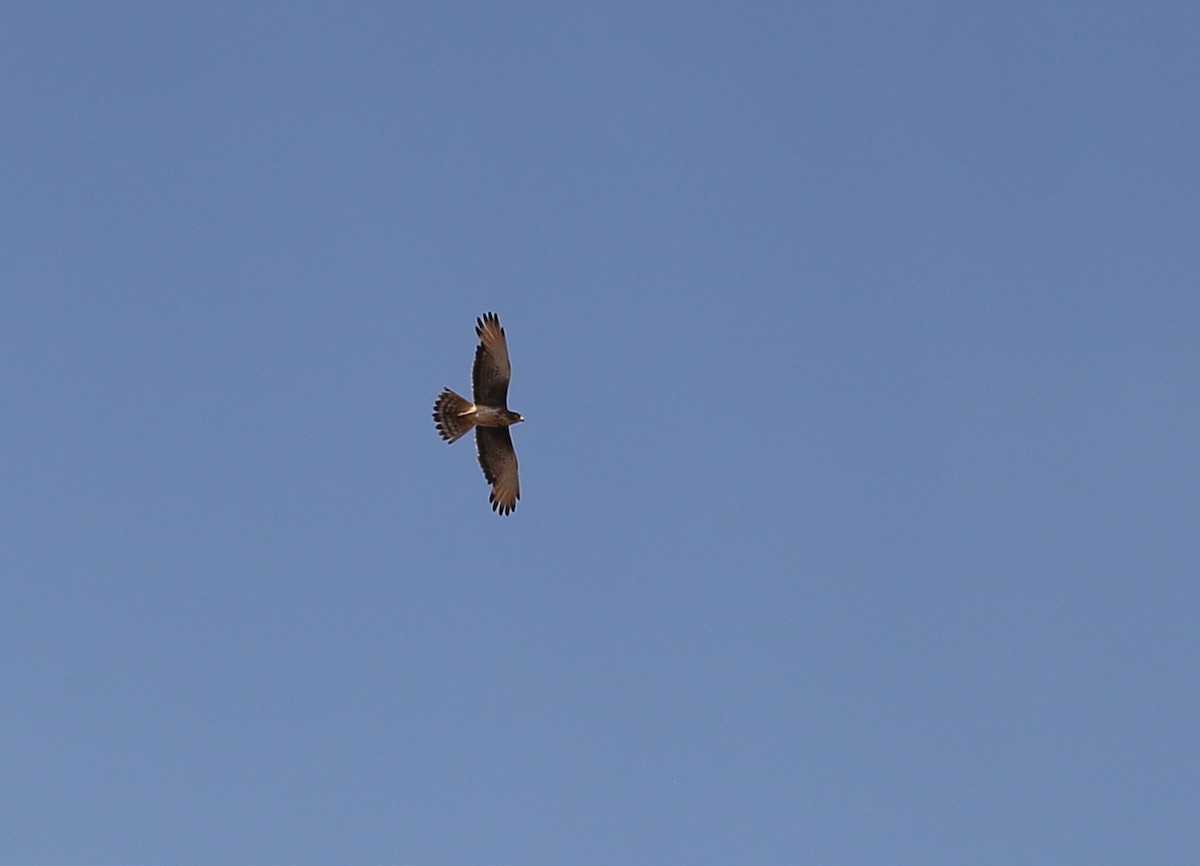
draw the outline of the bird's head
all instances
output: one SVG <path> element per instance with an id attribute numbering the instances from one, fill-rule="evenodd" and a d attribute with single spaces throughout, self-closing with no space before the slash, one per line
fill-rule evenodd
<path id="1" fill-rule="evenodd" d="M 507 414 L 509 425 L 514 424 L 522 422 L 525 420 L 523 416 L 518 413 L 513 412 L 509 411 Z"/>

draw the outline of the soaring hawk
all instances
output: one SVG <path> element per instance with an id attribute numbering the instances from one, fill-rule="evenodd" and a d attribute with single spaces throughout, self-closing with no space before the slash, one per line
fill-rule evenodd
<path id="1" fill-rule="evenodd" d="M 472 376 L 474 404 L 446 387 L 436 401 L 433 413 L 439 435 L 448 443 L 453 443 L 474 428 L 479 462 L 486 480 L 493 486 L 489 497 L 493 510 L 502 515 L 512 514 L 520 497 L 517 459 L 508 427 L 524 420 L 522 416 L 507 409 L 507 393 L 511 375 L 511 369 L 505 333 L 496 314 L 488 313 L 477 319 L 476 332 L 480 340 L 476 350 Z"/>

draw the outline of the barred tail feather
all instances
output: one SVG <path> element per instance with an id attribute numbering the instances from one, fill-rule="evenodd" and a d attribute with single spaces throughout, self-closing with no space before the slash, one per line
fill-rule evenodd
<path id="1" fill-rule="evenodd" d="M 447 388 L 438 397 L 433 413 L 439 435 L 449 443 L 453 443 L 470 431 L 474 426 L 470 412 L 475 407 L 473 403 Z"/>

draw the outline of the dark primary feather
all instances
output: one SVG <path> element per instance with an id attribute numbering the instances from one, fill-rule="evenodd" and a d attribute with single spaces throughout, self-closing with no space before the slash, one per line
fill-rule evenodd
<path id="1" fill-rule="evenodd" d="M 515 508 L 520 497 L 517 459 L 508 427 L 475 427 L 479 462 L 488 483 L 493 486 L 489 498 L 495 511 L 502 515 L 510 514 Z"/>
<path id="2" fill-rule="evenodd" d="M 472 376 L 474 400 L 476 404 L 507 408 L 507 392 L 511 374 L 511 366 L 508 354 L 505 333 L 496 314 L 488 312 L 477 320 L 476 331 L 481 343 L 477 347 Z"/>

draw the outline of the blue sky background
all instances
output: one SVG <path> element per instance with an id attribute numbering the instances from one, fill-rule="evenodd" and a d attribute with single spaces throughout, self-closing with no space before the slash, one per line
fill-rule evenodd
<path id="1" fill-rule="evenodd" d="M 1200 357 L 1200 67 L 1195 3 L 608 3 L 40 3 L 8 8 L 0 29 L 3 132 L 0 491 L 0 855 L 4 863 L 175 864 L 1192 864 L 1200 862 Z M 429 416 L 440 388 L 467 389 L 477 314 L 499 312 L 510 336 L 524 498 L 512 518 L 493 515 L 470 442 L 445 447 Z"/>

